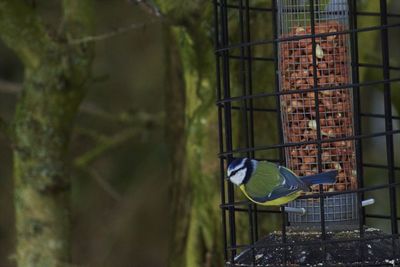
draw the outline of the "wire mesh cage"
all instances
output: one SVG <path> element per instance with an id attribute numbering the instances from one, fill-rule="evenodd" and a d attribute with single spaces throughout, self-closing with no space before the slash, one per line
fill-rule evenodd
<path id="1" fill-rule="evenodd" d="M 377 0 L 373 10 L 365 9 L 363 3 L 355 0 L 214 0 L 217 80 L 221 176 L 221 204 L 226 266 L 395 266 L 400 265 L 400 253 L 398 205 L 400 177 L 400 118 L 393 107 L 392 90 L 399 90 L 400 69 L 392 58 L 400 56 L 390 48 L 390 43 L 400 26 L 400 15 L 388 11 L 388 0 Z M 263 207 L 250 202 L 226 180 L 227 165 L 235 159 L 243 157 L 274 162 L 287 167 L 300 177 L 332 170 L 338 171 L 335 184 L 313 186 L 312 191 L 281 207 Z M 360 42 L 369 38 L 379 44 L 371 54 L 371 47 Z M 360 55 L 373 54 L 370 58 Z"/>
<path id="2" fill-rule="evenodd" d="M 315 38 L 307 38 L 279 43 L 278 51 L 279 59 L 279 87 L 281 91 L 302 90 L 316 86 L 325 87 L 331 87 L 345 85 L 351 83 L 350 50 L 350 40 L 347 35 L 329 35 Z M 297 142 L 340 137 L 354 137 L 352 93 L 346 88 L 318 92 L 318 97 L 314 91 L 280 96 L 283 133 L 285 143 Z M 315 34 L 336 33 L 349 29 L 349 12 L 345 1 L 317 1 L 311 8 L 310 1 L 298 1 L 284 0 L 277 2 L 278 14 L 278 37 L 283 38 Z M 334 168 L 340 172 L 335 186 L 325 186 L 324 191 L 343 191 L 357 188 L 355 164 L 354 141 L 348 140 L 322 144 L 320 148 L 315 144 L 309 144 L 285 148 L 286 165 L 298 175 L 309 175 Z M 357 218 L 357 210 L 356 193 L 337 196 L 333 196 L 325 200 L 325 207 L 326 223 L 346 220 L 354 223 Z M 304 222 L 311 223 L 320 222 L 320 200 L 308 199 L 291 202 L 290 206 L 305 208 L 306 212 L 305 216 L 290 214 L 289 218 L 290 222 Z M 319 148 L 321 152 L 320 160 L 318 156 Z M 319 191 L 318 187 L 314 186 L 314 191 Z M 312 7 L 314 12 L 309 12 Z M 318 115 L 315 108 L 319 109 Z"/>

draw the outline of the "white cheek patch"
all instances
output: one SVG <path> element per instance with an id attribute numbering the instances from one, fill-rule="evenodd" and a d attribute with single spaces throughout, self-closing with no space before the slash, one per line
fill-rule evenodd
<path id="1" fill-rule="evenodd" d="M 246 167 L 245 169 L 238 171 L 235 175 L 230 178 L 230 181 L 235 184 L 238 185 L 242 184 L 243 181 L 246 175 Z"/>
<path id="2" fill-rule="evenodd" d="M 228 178 L 231 174 L 231 173 L 243 167 L 244 165 L 244 163 L 246 159 L 247 158 L 243 158 L 241 162 L 236 167 L 232 169 L 228 169 L 227 174 L 228 174 Z"/>

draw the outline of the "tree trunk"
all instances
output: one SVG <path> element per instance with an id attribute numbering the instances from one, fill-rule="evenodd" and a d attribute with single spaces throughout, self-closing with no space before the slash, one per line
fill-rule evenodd
<path id="1" fill-rule="evenodd" d="M 64 28 L 59 36 L 50 36 L 45 30 L 35 11 L 23 0 L 0 0 L 0 36 L 9 47 L 14 50 L 24 64 L 25 72 L 22 93 L 18 102 L 13 124 L 15 200 L 17 240 L 16 259 L 18 266 L 38 266 L 43 267 L 66 266 L 70 261 L 70 238 L 69 205 L 70 181 L 68 175 L 67 152 L 74 118 L 84 94 L 83 86 L 88 78 L 92 56 L 92 46 L 85 44 L 69 45 L 70 38 L 79 38 L 91 32 L 92 10 L 91 0 L 66 0 L 63 5 L 64 18 Z"/>
<path id="2" fill-rule="evenodd" d="M 159 5 L 162 11 L 166 16 L 166 33 L 165 42 L 168 56 L 166 77 L 168 81 L 166 90 L 167 116 L 171 122 L 167 124 L 171 139 L 174 148 L 171 152 L 173 164 L 171 191 L 172 201 L 171 205 L 173 221 L 171 235 L 169 267 L 223 266 L 223 239 L 221 227 L 219 170 L 218 149 L 218 135 L 217 108 L 214 103 L 216 99 L 215 63 L 213 41 L 210 37 L 213 29 L 212 4 L 205 1 L 195 1 L 191 2 L 160 0 Z M 260 38 L 265 38 L 265 34 L 272 34 L 272 27 L 265 28 L 265 18 L 260 15 L 257 19 L 257 25 L 253 26 L 251 34 Z M 254 81 L 266 85 L 273 77 L 274 70 L 272 65 L 267 69 L 254 70 Z M 276 127 L 272 118 L 268 118 L 264 125 L 256 126 L 262 134 L 262 139 L 270 140 L 274 134 L 270 131 Z M 248 235 L 247 222 L 245 216 L 237 219 L 238 224 L 243 224 L 243 228 L 238 227 L 237 232 L 239 237 Z M 233 64 L 234 77 L 238 80 L 241 74 L 239 66 Z M 233 138 L 237 141 L 241 140 L 240 129 L 235 129 Z M 240 31 L 233 25 L 230 31 L 235 32 Z M 262 52 L 271 53 L 266 46 Z M 234 115 L 233 119 L 242 119 Z M 266 127 L 265 131 L 261 131 L 261 127 Z M 276 104 L 272 98 L 271 105 Z M 271 226 L 270 220 L 266 225 Z"/>
<path id="3" fill-rule="evenodd" d="M 166 110 L 167 118 L 170 118 L 166 124 L 166 139 L 171 157 L 170 160 L 170 186 L 171 208 L 170 212 L 171 222 L 170 233 L 171 235 L 169 245 L 170 250 L 169 257 L 169 262 L 170 266 L 185 266 L 185 253 L 186 241 L 189 226 L 192 201 L 191 187 L 189 178 L 186 174 L 185 147 L 186 139 L 184 130 L 185 128 L 185 110 L 186 100 L 185 85 L 183 77 L 183 68 L 178 46 L 173 33 L 169 27 L 164 27 L 164 36 L 166 51 L 166 80 L 165 96 L 166 98 Z"/>
<path id="4" fill-rule="evenodd" d="M 24 93 L 19 101 L 15 118 L 15 140 L 14 159 L 15 197 L 17 240 L 17 260 L 19 266 L 59 266 L 63 263 L 69 262 L 70 245 L 69 222 L 69 197 L 70 183 L 66 164 L 67 150 L 74 116 L 82 95 L 77 88 L 68 88 L 65 84 L 69 82 L 62 76 L 63 70 L 53 78 L 51 67 L 33 71 L 31 77 L 25 76 Z M 35 77 L 43 77 L 40 81 Z"/>
<path id="5" fill-rule="evenodd" d="M 222 266 L 222 259 L 221 224 L 219 206 L 219 182 L 217 151 L 218 146 L 217 133 L 217 117 L 215 105 L 215 93 L 214 60 L 212 44 L 212 40 L 208 37 L 212 27 L 208 23 L 212 22 L 210 13 L 205 8 L 209 3 L 197 4 L 187 3 L 187 10 L 178 10 L 179 3 L 172 3 L 168 11 L 161 5 L 162 10 L 167 16 L 170 23 L 165 24 L 164 37 L 166 48 L 166 85 L 167 139 L 170 145 L 171 161 L 171 212 L 172 220 L 168 267 Z M 204 21 L 205 25 L 199 27 L 198 20 Z"/>

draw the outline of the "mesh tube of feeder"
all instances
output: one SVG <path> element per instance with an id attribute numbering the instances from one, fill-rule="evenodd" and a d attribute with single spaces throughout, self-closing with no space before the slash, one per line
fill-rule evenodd
<path id="1" fill-rule="evenodd" d="M 347 88 L 341 89 L 328 89 L 351 83 L 350 52 L 349 36 L 341 32 L 349 29 L 348 14 L 348 3 L 344 0 L 331 1 L 327 0 L 314 1 L 313 7 L 314 19 L 315 43 L 314 47 L 311 36 L 312 30 L 310 1 L 304 0 L 277 0 L 278 14 L 278 35 L 280 39 L 295 37 L 302 39 L 279 42 L 279 83 L 281 91 L 295 91 L 296 93 L 281 96 L 281 115 L 284 139 L 284 143 L 312 142 L 316 141 L 319 135 L 322 141 L 333 139 L 350 137 L 354 136 L 353 121 L 353 106 L 351 90 Z M 346 191 L 357 187 L 355 168 L 355 147 L 353 139 L 344 141 L 327 142 L 321 142 L 321 161 L 319 166 L 318 157 L 319 150 L 316 143 L 293 146 L 285 149 L 285 155 L 287 166 L 300 176 L 316 174 L 319 170 L 326 171 L 335 169 L 339 171 L 336 184 L 323 187 L 325 191 Z M 325 198 L 325 218 L 326 222 L 351 221 L 357 220 L 357 203 L 355 194 L 346 194 Z M 321 221 L 320 215 L 319 199 L 297 199 L 288 206 L 305 208 L 307 212 L 305 216 L 293 214 L 289 215 L 289 222 L 294 223 L 316 223 Z M 319 91 L 317 96 L 312 90 L 315 86 L 315 81 L 319 88 L 329 88 Z M 314 186 L 313 191 L 318 192 L 320 187 Z M 316 111 L 316 97 L 319 107 Z M 320 133 L 317 133 L 318 127 L 318 116 Z M 317 65 L 314 72 L 314 61 Z"/>

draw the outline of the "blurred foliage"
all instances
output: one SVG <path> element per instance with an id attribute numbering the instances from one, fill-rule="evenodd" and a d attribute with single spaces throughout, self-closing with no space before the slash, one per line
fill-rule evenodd
<path id="1" fill-rule="evenodd" d="M 163 44 L 160 22 L 151 22 L 148 15 L 138 6 L 122 1 L 97 1 L 95 9 L 97 15 L 96 32 L 100 34 L 133 24 L 145 23 L 145 26 L 96 43 L 96 55 L 93 67 L 93 81 L 89 86 L 88 94 L 78 117 L 73 140 L 71 146 L 71 159 L 84 155 L 94 147 L 104 147 L 108 140 L 114 142 L 95 159 L 87 162 L 91 170 L 95 170 L 100 179 L 76 168 L 72 175 L 73 189 L 73 212 L 72 216 L 73 228 L 73 257 L 75 262 L 95 266 L 124 266 L 133 261 L 142 266 L 162 266 L 166 263 L 168 218 L 167 179 L 163 173 L 166 166 L 166 149 L 161 118 L 164 111 L 164 96 L 162 92 L 163 74 Z M 10 266 L 15 242 L 13 235 L 13 221 L 11 155 L 9 142 L 1 135 L 0 200 L 0 266 Z M 1 79 L 19 84 L 22 80 L 23 70 L 15 55 L 1 44 L 1 55 L 0 72 Z M 38 12 L 42 14 L 48 27 L 57 29 L 59 25 L 59 1 L 40 1 L 36 6 Z M 12 118 L 18 92 L 1 93 L 0 103 L 0 112 L 8 121 Z M 118 200 L 107 189 L 107 183 L 118 194 Z M 142 116 L 146 116 L 138 120 L 133 116 Z M 158 256 L 154 257 L 155 250 Z"/>

